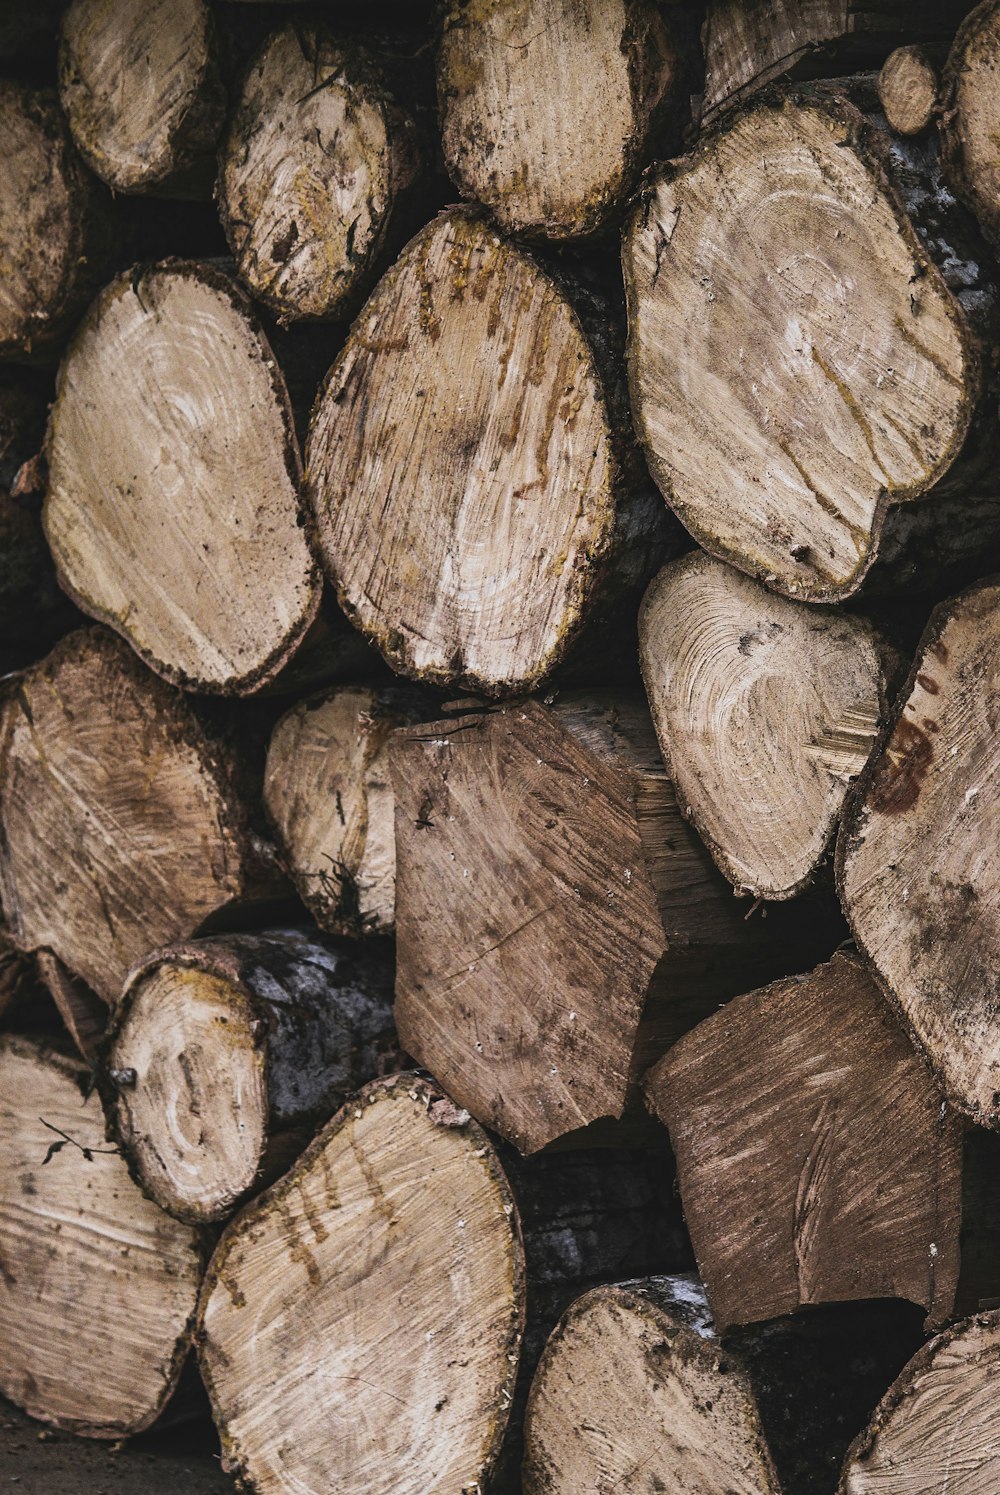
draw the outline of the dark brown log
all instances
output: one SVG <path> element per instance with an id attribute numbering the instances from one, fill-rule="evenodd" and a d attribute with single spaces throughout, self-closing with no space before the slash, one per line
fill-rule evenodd
<path id="1" fill-rule="evenodd" d="M 836 944 L 842 924 L 809 907 L 749 917 L 680 813 L 641 696 L 606 692 L 561 697 L 551 710 L 534 701 L 466 713 L 394 734 L 389 759 L 396 802 L 398 968 L 396 1014 L 402 1046 L 441 1079 L 456 1100 L 527 1154 L 602 1117 L 622 1118 L 641 1073 L 680 1035 L 743 985 L 749 969 L 769 978 L 811 964 Z"/>
<path id="2" fill-rule="evenodd" d="M 287 893 L 270 848 L 253 829 L 233 756 L 205 733 L 183 696 L 145 669 L 123 642 L 105 630 L 89 629 L 68 636 L 44 662 L 14 680 L 0 716 L 0 893 L 14 939 L 23 950 L 49 949 L 108 1003 L 117 1001 L 127 969 L 151 950 L 169 941 L 191 937 L 211 915 L 218 921 Z"/>
<path id="3" fill-rule="evenodd" d="M 117 1439 L 142 1430 L 156 1420 L 176 1386 L 191 1343 L 192 1320 L 207 1253 L 202 1235 L 170 1218 L 142 1196 L 115 1150 L 105 1147 L 103 1117 L 97 1095 L 89 1095 L 87 1066 L 19 1036 L 0 1036 L 0 1329 L 5 1350 L 0 1359 L 0 1391 L 35 1417 L 85 1436 Z"/>
<path id="4" fill-rule="evenodd" d="M 104 1044 L 102 1074 L 111 1131 L 126 1157 L 135 1180 L 151 1199 L 176 1217 L 197 1224 L 219 1221 L 284 1170 L 317 1129 L 361 1084 L 399 1065 L 391 1012 L 393 953 L 379 941 L 358 945 L 289 929 L 265 933 L 204 939 L 154 952 L 130 974 Z"/>
<path id="5" fill-rule="evenodd" d="M 930 126 L 937 112 L 939 84 L 938 73 L 933 60 L 924 47 L 917 45 L 906 45 L 898 48 L 891 53 L 880 70 L 878 81 L 878 97 L 891 128 L 904 136 L 920 134 Z"/>
<path id="6" fill-rule="evenodd" d="M 943 163 L 948 184 L 975 213 L 995 246 L 1000 242 L 1000 154 L 997 143 L 997 131 L 1000 120 L 1000 90 L 997 85 L 997 71 L 1000 60 L 1000 4 L 995 0 L 983 0 L 967 17 L 956 33 L 942 77 L 940 128 Z"/>

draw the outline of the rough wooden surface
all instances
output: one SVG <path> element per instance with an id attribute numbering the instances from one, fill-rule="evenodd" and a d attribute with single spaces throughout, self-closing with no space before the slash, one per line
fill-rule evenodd
<path id="1" fill-rule="evenodd" d="M 202 0 L 73 0 L 62 19 L 59 53 L 59 96 L 75 141 L 89 167 L 116 192 L 206 195 L 210 187 L 215 144 L 224 120 L 226 104 L 211 8 Z"/>
<path id="2" fill-rule="evenodd" d="M 926 49 L 918 45 L 908 45 L 894 49 L 883 65 L 878 76 L 878 95 L 886 117 L 893 130 L 903 135 L 916 135 L 928 128 L 935 116 L 939 85 L 937 70 Z"/>
<path id="3" fill-rule="evenodd" d="M 651 150 L 654 133 L 659 151 L 679 145 L 676 104 L 685 82 L 682 54 L 661 11 L 646 0 L 454 0 L 446 9 L 438 58 L 438 89 L 443 148 L 449 172 L 465 196 L 485 204 L 504 230 L 563 239 L 592 233 L 606 225 L 621 208 Z"/>
<path id="4" fill-rule="evenodd" d="M 43 521 L 64 585 L 83 610 L 116 628 L 154 669 L 176 683 L 206 691 L 249 692 L 270 680 L 291 656 L 316 614 L 319 592 L 299 504 L 300 463 L 286 387 L 244 292 L 215 268 L 188 262 L 167 262 L 122 275 L 102 292 L 77 333 L 60 371 L 47 445 L 50 474 Z"/>
<path id="5" fill-rule="evenodd" d="M 930 1322 L 943 1322 L 953 1308 L 958 1274 L 961 1197 L 961 1127 L 944 1109 L 939 1090 L 860 962 L 844 953 L 812 973 L 737 998 L 680 1041 L 645 1079 L 646 1099 L 671 1132 L 687 1222 L 718 1328 L 780 1316 L 805 1305 L 854 1299 L 903 1298 L 925 1306 Z"/>
<path id="6" fill-rule="evenodd" d="M 972 208 L 995 244 L 1000 240 L 1000 152 L 997 145 L 997 132 L 1000 127 L 1000 4 L 995 0 L 984 0 L 968 16 L 956 34 L 943 72 L 940 129 L 943 162 L 949 186 Z"/>
<path id="7" fill-rule="evenodd" d="M 106 1149 L 102 1111 L 96 1095 L 85 1101 L 87 1068 L 10 1034 L 0 1040 L 0 1326 L 5 1350 L 0 1360 L 0 1390 L 35 1417 L 89 1437 L 118 1438 L 150 1426 L 175 1388 L 190 1341 L 190 1331 L 204 1263 L 203 1243 L 197 1232 L 176 1222 L 144 1198 L 130 1180 L 120 1156 Z M 51 1145 L 61 1142 L 60 1131 L 70 1138 L 47 1158 Z"/>
<path id="8" fill-rule="evenodd" d="M 844 820 L 837 855 L 842 902 L 855 936 L 917 1041 L 923 1046 L 952 1101 L 976 1121 L 1000 1127 L 1000 1051 L 995 1016 L 1000 984 L 996 956 L 1000 943 L 1000 848 L 995 830 L 1000 819 L 997 725 L 1000 715 L 997 675 L 1000 658 L 1000 585 L 986 582 L 934 610 L 884 746 L 862 777 Z"/>

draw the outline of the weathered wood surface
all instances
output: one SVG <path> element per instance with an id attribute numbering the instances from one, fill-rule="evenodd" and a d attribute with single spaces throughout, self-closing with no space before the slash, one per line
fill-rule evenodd
<path id="1" fill-rule="evenodd" d="M 171 1219 L 141 1195 L 116 1152 L 105 1147 L 103 1114 L 96 1094 L 87 1099 L 87 1067 L 22 1038 L 7 1034 L 0 1038 L 0 1327 L 4 1349 L 0 1362 L 0 1391 L 37 1418 L 86 1436 L 117 1439 L 146 1428 L 156 1419 L 175 1388 L 190 1345 L 191 1327 L 206 1254 L 200 1233 Z"/>
<path id="2" fill-rule="evenodd" d="M 790 898 L 808 886 L 827 851 L 850 785 L 867 762 L 887 714 L 891 650 L 864 617 L 804 606 L 779 596 L 721 562 L 697 551 L 665 566 L 646 592 L 639 623 L 642 670 L 658 739 L 680 802 L 723 874 L 740 890 L 769 899 Z"/>
<path id="3" fill-rule="evenodd" d="M 0 893 L 13 936 L 23 950 L 49 949 L 108 1003 L 117 1001 L 127 969 L 157 946 L 193 935 L 207 918 L 283 895 L 287 889 L 274 864 L 272 849 L 253 833 L 231 756 L 207 737 L 183 696 L 146 670 L 122 641 L 102 628 L 70 634 L 47 659 L 15 680 L 0 713 Z"/>
<path id="4" fill-rule="evenodd" d="M 942 77 L 940 130 L 943 162 L 948 185 L 970 206 L 996 247 L 1000 240 L 1000 151 L 997 144 L 997 132 L 1000 127 L 1000 6 L 996 0 L 984 0 L 967 17 L 955 36 Z"/>
<path id="5" fill-rule="evenodd" d="M 916 1041 L 923 1047 L 952 1102 L 977 1122 L 1000 1127 L 1000 1050 L 995 1017 L 1000 985 L 996 955 L 1000 945 L 1000 852 L 996 830 L 1000 817 L 1000 777 L 997 773 L 1000 646 L 1000 586 L 990 581 L 934 610 L 884 745 L 862 777 L 844 819 L 836 857 L 842 904 L 857 940 Z"/>
<path id="6" fill-rule="evenodd" d="M 921 133 L 928 128 L 936 116 L 939 90 L 939 78 L 934 62 L 924 47 L 917 45 L 907 45 L 895 49 L 885 61 L 878 75 L 878 97 L 888 122 L 897 133 L 907 136 Z"/>
<path id="7" fill-rule="evenodd" d="M 671 1131 L 686 1219 L 718 1327 L 770 1319 L 816 1303 L 900 1297 L 924 1306 L 930 1323 L 943 1323 L 953 1310 L 959 1270 L 963 1129 L 944 1108 L 939 1090 L 859 960 L 842 952 L 816 971 L 737 998 L 681 1040 L 647 1076 L 644 1085 L 649 1105 Z"/>
<path id="8" fill-rule="evenodd" d="M 292 929 L 203 939 L 154 953 L 130 974 L 104 1046 L 102 1071 L 109 1121 L 137 1182 L 153 1200 L 176 1217 L 200 1224 L 225 1218 L 250 1193 L 270 1183 L 354 1089 L 399 1064 L 391 1012 L 393 958 L 381 941 L 362 946 Z"/>
<path id="9" fill-rule="evenodd" d="M 154 670 L 175 683 L 205 691 L 245 693 L 266 684 L 288 662 L 316 615 L 319 599 L 317 571 L 305 536 L 299 496 L 300 462 L 286 386 L 247 298 L 233 280 L 207 264 L 177 261 L 136 268 L 113 281 L 96 299 L 61 366 L 47 442 L 49 478 L 43 521 L 64 587 L 84 611 L 117 629 Z"/>
<path id="10" fill-rule="evenodd" d="M 455 0 L 445 10 L 438 56 L 438 92 L 443 148 L 448 171 L 465 197 L 484 203 L 504 231 L 561 239 L 585 236 L 609 225 L 621 209 L 653 147 L 665 154 L 678 148 L 688 66 L 678 31 L 651 0 Z"/>
<path id="11" fill-rule="evenodd" d="M 595 352 L 568 297 L 525 251 L 501 240 L 480 216 L 459 208 L 441 215 L 418 234 L 377 287 L 354 325 L 315 405 L 307 449 L 308 484 L 322 556 L 345 610 L 400 674 L 438 684 L 462 684 L 497 696 L 532 687 L 553 671 L 594 604 L 641 586 L 663 551 L 662 511 L 630 465 L 636 457 L 613 391 L 615 356 Z"/>

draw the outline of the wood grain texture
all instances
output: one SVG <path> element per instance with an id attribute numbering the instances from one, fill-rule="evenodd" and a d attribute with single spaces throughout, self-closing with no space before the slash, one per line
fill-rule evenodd
<path id="1" fill-rule="evenodd" d="M 1000 850 L 996 833 L 1000 818 L 997 735 L 1000 707 L 996 683 L 1000 650 L 1000 586 L 990 581 L 935 609 L 882 748 L 861 780 L 844 820 L 836 858 L 843 907 L 859 944 L 918 1042 L 924 1048 L 953 1104 L 982 1124 L 1000 1128 L 1000 1049 L 994 1020 L 1000 987 L 996 956 L 1000 943 Z"/>
<path id="2" fill-rule="evenodd" d="M 287 389 L 244 292 L 215 268 L 190 262 L 166 262 L 117 277 L 93 304 L 61 366 L 47 442 L 49 473 L 43 523 L 65 588 L 84 611 L 117 629 L 154 670 L 175 683 L 205 691 L 245 694 L 272 679 L 294 652 L 316 614 L 319 598 L 317 573 L 304 532 L 299 499 L 300 464 Z"/>
<path id="3" fill-rule="evenodd" d="M 197 1232 L 171 1219 L 142 1196 L 117 1153 L 105 1149 L 103 1116 L 96 1095 L 86 1100 L 87 1068 L 20 1037 L 0 1037 L 0 1326 L 5 1351 L 0 1358 L 0 1391 L 37 1418 L 85 1436 L 119 1439 L 151 1425 L 175 1388 L 190 1342 L 191 1325 L 205 1261 L 204 1243 Z M 50 1145 L 60 1140 L 54 1126 L 73 1139 L 46 1159 Z"/>
<path id="4" fill-rule="evenodd" d="M 792 897 L 807 886 L 828 848 L 848 789 L 870 756 L 887 711 L 887 648 L 863 617 L 806 607 L 778 596 L 723 563 L 697 551 L 664 567 L 647 591 L 640 617 L 640 659 L 654 723 L 681 802 L 723 874 L 740 890 L 769 899 Z"/>
<path id="5" fill-rule="evenodd" d="M 970 206 L 995 245 L 1000 241 L 1000 154 L 996 137 L 1000 124 L 1000 4 L 995 0 L 983 0 L 967 17 L 955 35 L 942 77 L 940 131 L 943 164 L 949 186 Z"/>
<path id="6" fill-rule="evenodd" d="M 845 953 L 813 972 L 737 998 L 679 1042 L 645 1078 L 647 1101 L 671 1132 L 687 1222 L 719 1332 L 731 1325 L 769 1319 L 813 1303 L 900 1297 L 925 1306 L 930 1323 L 942 1323 L 952 1310 L 957 1283 L 961 1188 L 961 1127 L 944 1109 L 939 1091 L 861 963 Z"/>
<path id="7" fill-rule="evenodd" d="M 878 96 L 887 119 L 893 130 L 902 135 L 919 134 L 931 125 L 937 110 L 939 83 L 937 69 L 925 48 L 918 45 L 907 45 L 894 49 L 883 65 L 878 76 Z"/>

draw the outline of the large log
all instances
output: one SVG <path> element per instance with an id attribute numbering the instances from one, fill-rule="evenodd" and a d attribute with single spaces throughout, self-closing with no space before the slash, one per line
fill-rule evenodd
<path id="1" fill-rule="evenodd" d="M 1000 711 L 1000 585 L 991 581 L 939 606 L 932 614 L 882 748 L 862 776 L 845 816 L 836 855 L 843 907 L 858 942 L 917 1042 L 925 1051 L 952 1103 L 979 1123 L 1000 1128 L 1000 1043 L 995 1022 L 1000 986 L 1000 847 L 996 833 L 1000 807 L 997 722 Z"/>
<path id="2" fill-rule="evenodd" d="M 48 435 L 49 482 L 44 511 L 45 530 L 65 588 L 84 611 L 118 629 L 152 668 L 174 683 L 205 691 L 245 694 L 270 681 L 290 658 L 317 614 L 319 591 L 299 500 L 300 462 L 286 386 L 248 300 L 233 280 L 206 264 L 167 262 L 126 272 L 104 290 L 88 313 L 62 365 Z"/>
<path id="3" fill-rule="evenodd" d="M 589 235 L 606 226 L 619 214 L 655 142 L 661 151 L 678 147 L 689 70 L 678 30 L 650 0 L 475 0 L 451 0 L 445 11 L 438 55 L 438 92 L 443 147 L 448 170 L 465 197 L 484 203 L 505 231 L 561 239 Z"/>
<path id="4" fill-rule="evenodd" d="M 605 322 L 601 342 L 587 339 L 573 303 L 531 257 L 497 236 L 483 219 L 463 209 L 440 215 L 415 238 L 378 286 L 355 323 L 316 403 L 307 449 L 308 482 L 322 555 L 344 608 L 398 672 L 418 679 L 503 694 L 532 687 L 553 670 L 578 631 L 588 609 L 641 586 L 663 552 L 662 514 L 635 468 L 635 451 L 618 394 L 612 336 Z"/>
<path id="5" fill-rule="evenodd" d="M 908 535 L 943 516 L 931 545 L 924 536 L 923 582 L 939 594 L 949 567 L 985 568 L 999 532 L 995 358 L 998 302 L 994 264 L 972 219 L 943 188 L 933 140 L 889 140 L 847 96 L 877 109 L 871 89 L 839 84 L 803 86 L 735 111 L 721 129 L 704 137 L 691 156 L 657 169 L 648 179 L 626 233 L 624 252 L 630 322 L 628 359 L 635 418 L 654 476 L 675 512 L 703 547 L 785 594 L 811 601 L 838 601 L 856 593 L 883 549 L 910 584 L 910 565 L 896 554 Z"/>
<path id="6" fill-rule="evenodd" d="M 177 1218 L 200 1224 L 224 1219 L 251 1193 L 273 1180 L 354 1089 L 393 1066 L 397 1058 L 391 1008 L 393 959 L 379 941 L 361 947 L 292 929 L 203 939 L 155 952 L 130 973 L 103 1048 L 102 1079 L 111 1129 L 144 1193 Z"/>
<path id="7" fill-rule="evenodd" d="M 233 754 L 206 734 L 183 696 L 147 671 L 123 643 L 104 629 L 88 629 L 68 636 L 43 663 L 14 680 L 0 717 L 0 899 L 20 949 L 49 949 L 109 1003 L 116 1002 L 128 967 L 163 943 L 192 936 L 211 915 L 219 919 L 255 904 L 263 906 L 288 888 L 275 868 L 273 849 L 254 831 Z"/>
<path id="8" fill-rule="evenodd" d="M 1000 91 L 996 83 L 1000 44 L 1000 6 L 996 0 L 983 0 L 967 17 L 955 35 L 942 78 L 940 129 L 943 162 L 948 185 L 965 201 L 979 219 L 995 247 L 1000 240 L 1000 153 L 997 146 L 997 131 L 1000 120 Z"/>
<path id="9" fill-rule="evenodd" d="M 534 701 L 465 714 L 393 734 L 390 764 L 396 801 L 398 966 L 395 1010 L 402 1046 L 436 1075 L 458 1102 L 526 1153 L 604 1117 L 620 1118 L 636 1098 L 639 1075 L 680 1035 L 744 985 L 751 969 L 763 980 L 810 965 L 836 945 L 841 927 L 806 907 L 781 906 L 750 919 L 681 815 L 641 695 L 605 692 L 561 697 L 551 710 Z"/>
<path id="10" fill-rule="evenodd" d="M 200 1233 L 171 1219 L 145 1198 L 130 1179 L 122 1159 L 104 1144 L 104 1123 L 99 1100 L 89 1093 L 87 1066 L 21 1037 L 0 1036 L 0 1332 L 5 1350 L 0 1358 L 0 1391 L 35 1417 L 84 1436 L 119 1439 L 151 1426 L 174 1391 L 190 1347 L 195 1306 L 207 1253 Z"/>

